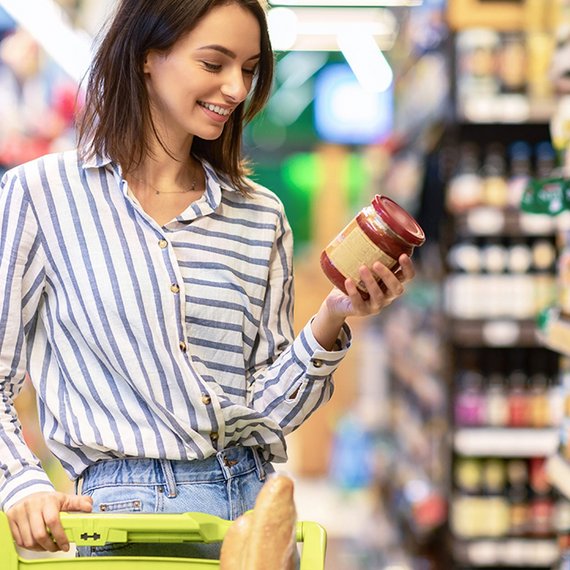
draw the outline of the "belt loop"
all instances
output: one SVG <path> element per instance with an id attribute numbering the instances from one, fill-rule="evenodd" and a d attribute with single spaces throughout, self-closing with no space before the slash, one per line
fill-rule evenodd
<path id="1" fill-rule="evenodd" d="M 177 488 L 175 476 L 173 470 L 171 461 L 167 459 L 159 459 L 159 463 L 161 467 L 164 476 L 167 494 L 167 497 L 172 498 L 177 497 Z"/>
<path id="2" fill-rule="evenodd" d="M 266 477 L 266 473 L 263 464 L 259 451 L 257 447 L 251 447 L 252 452 L 255 464 L 258 477 L 260 481 L 264 481 Z"/>
<path id="3" fill-rule="evenodd" d="M 82 491 L 83 476 L 81 475 L 75 479 L 74 486 L 75 494 L 77 495 L 81 495 Z"/>
<path id="4" fill-rule="evenodd" d="M 231 473 L 229 468 L 226 462 L 226 450 L 223 449 L 217 452 L 215 456 L 220 466 L 221 471 L 226 481 L 231 478 Z"/>

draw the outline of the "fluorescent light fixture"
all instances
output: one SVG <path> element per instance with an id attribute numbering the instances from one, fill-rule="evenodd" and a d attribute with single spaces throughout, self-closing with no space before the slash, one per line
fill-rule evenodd
<path id="1" fill-rule="evenodd" d="M 297 40 L 298 19 L 296 14 L 293 10 L 286 8 L 275 8 L 270 10 L 267 16 L 269 30 L 273 49 L 280 51 L 288 51 L 293 47 Z"/>
<path id="2" fill-rule="evenodd" d="M 295 8 L 277 7 L 270 10 L 268 14 L 268 23 L 273 47 L 278 51 L 298 50 L 303 51 L 339 51 L 337 36 L 352 32 L 373 37 L 380 49 L 389 50 L 393 46 L 396 36 L 398 27 L 396 18 L 390 10 L 377 8 Z"/>
<path id="3" fill-rule="evenodd" d="M 354 31 L 338 35 L 338 40 L 339 46 L 344 56 L 363 89 L 366 91 L 379 92 L 384 92 L 391 86 L 393 79 L 393 72 L 385 57 L 372 36 Z"/>
<path id="4" fill-rule="evenodd" d="M 270 5 L 275 6 L 308 7 L 345 7 L 349 8 L 364 7 L 381 7 L 404 6 L 421 6 L 424 0 L 354 0 L 350 3 L 345 0 L 270 0 Z"/>
<path id="5" fill-rule="evenodd" d="M 73 28 L 67 19 L 63 9 L 53 0 L 0 0 L 0 4 L 13 19 L 23 28 L 27 30 L 55 62 L 78 83 L 79 83 L 88 69 L 91 59 L 91 49 L 92 39 L 87 33 Z"/>

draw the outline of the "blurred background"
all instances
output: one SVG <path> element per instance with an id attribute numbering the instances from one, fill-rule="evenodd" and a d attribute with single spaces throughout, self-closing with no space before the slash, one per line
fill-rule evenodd
<path id="1" fill-rule="evenodd" d="M 254 178 L 282 198 L 295 235 L 296 330 L 314 314 L 331 286 L 318 265 L 321 250 L 376 193 L 389 196 L 415 216 L 426 233 L 427 242 L 413 254 L 419 276 L 400 299 L 376 318 L 353 322 L 354 345 L 335 377 L 335 397 L 289 438 L 290 462 L 279 468 L 295 477 L 298 518 L 319 521 L 329 531 L 327 570 L 386 570 L 474 568 L 564 568 L 569 526 L 567 448 L 569 407 L 564 390 L 570 385 L 570 238 L 567 146 L 570 139 L 570 3 L 566 0 L 286 0 L 269 2 L 268 15 L 277 62 L 274 91 L 266 110 L 246 128 L 245 149 L 255 168 Z M 74 111 L 82 98 L 77 89 L 89 65 L 93 40 L 114 4 L 112 0 L 0 0 L 0 172 L 43 154 L 75 146 Z M 33 389 L 29 383 L 16 401 L 26 438 L 59 489 L 70 490 L 70 484 L 46 448 L 38 429 Z"/>

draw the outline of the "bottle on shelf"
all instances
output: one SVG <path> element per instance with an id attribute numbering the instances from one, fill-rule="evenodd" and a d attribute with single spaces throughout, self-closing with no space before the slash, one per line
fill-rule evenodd
<path id="1" fill-rule="evenodd" d="M 486 398 L 486 420 L 488 426 L 497 427 L 503 427 L 507 426 L 509 419 L 509 408 L 507 391 L 505 386 L 506 382 L 505 375 L 498 371 L 493 371 L 488 377 L 488 384 Z"/>
<path id="2" fill-rule="evenodd" d="M 510 534 L 514 536 L 522 536 L 528 533 L 530 526 L 530 511 L 528 485 L 528 472 L 526 462 L 522 459 L 516 458 L 507 460 L 507 497 L 510 504 Z"/>
<path id="3" fill-rule="evenodd" d="M 509 413 L 508 426 L 514 428 L 526 427 L 529 425 L 530 413 L 529 399 L 527 392 L 527 374 L 521 369 L 515 369 L 510 374 L 508 380 L 509 389 L 508 394 L 508 405 Z"/>
<path id="4" fill-rule="evenodd" d="M 482 202 L 484 189 L 483 182 L 480 172 L 480 161 L 479 157 L 480 151 L 479 147 L 474 143 L 463 143 L 460 148 L 457 167 L 448 185 L 446 197 L 446 204 L 448 211 L 454 214 L 465 212 Z"/>
<path id="5" fill-rule="evenodd" d="M 510 171 L 510 176 L 508 180 L 508 206 L 518 209 L 520 205 L 524 191 L 531 177 L 532 168 L 531 161 L 531 157 L 532 153 L 530 145 L 524 141 L 516 141 L 509 147 Z"/>
<path id="6" fill-rule="evenodd" d="M 553 177 L 557 162 L 556 152 L 552 145 L 549 141 L 544 141 L 537 144 L 535 148 L 535 178 L 539 179 L 547 179 Z"/>
<path id="7" fill-rule="evenodd" d="M 474 370 L 465 370 L 458 375 L 458 389 L 455 399 L 455 421 L 458 426 L 471 427 L 484 425 L 485 419 L 485 406 L 483 390 L 483 376 L 478 372 Z"/>
<path id="8" fill-rule="evenodd" d="M 503 209 L 507 206 L 509 197 L 508 190 L 505 155 L 505 150 L 502 144 L 494 143 L 487 148 L 482 169 L 483 175 L 483 203 L 486 205 Z"/>

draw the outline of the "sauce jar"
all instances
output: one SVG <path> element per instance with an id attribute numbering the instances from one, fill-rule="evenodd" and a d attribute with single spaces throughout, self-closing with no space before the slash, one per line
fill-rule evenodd
<path id="1" fill-rule="evenodd" d="M 363 298 L 369 297 L 364 284 L 360 281 L 359 268 L 363 265 L 370 267 L 378 260 L 395 273 L 400 269 L 398 259 L 401 254 L 412 255 L 414 249 L 425 242 L 425 233 L 413 217 L 390 198 L 377 194 L 370 204 L 361 210 L 321 253 L 320 261 L 322 269 L 330 281 L 338 288 L 346 293 L 344 282 L 349 277 L 354 280 Z"/>

